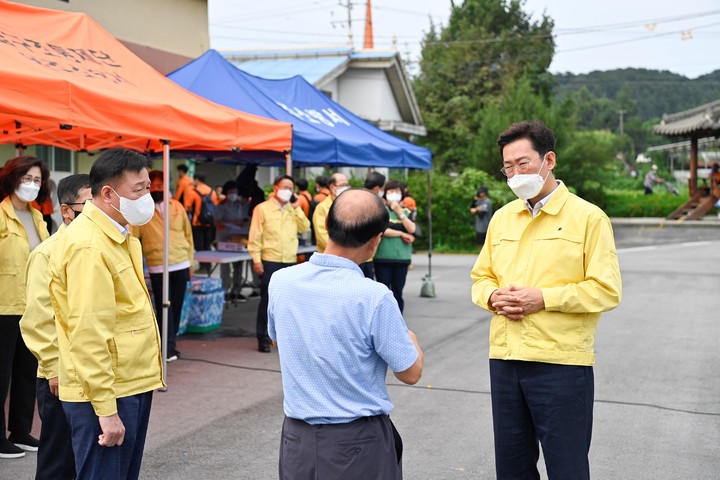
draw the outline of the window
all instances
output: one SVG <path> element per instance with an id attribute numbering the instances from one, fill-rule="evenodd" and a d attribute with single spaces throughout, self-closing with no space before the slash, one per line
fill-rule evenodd
<path id="1" fill-rule="evenodd" d="M 36 157 L 45 161 L 51 171 L 68 172 L 73 172 L 73 153 L 72 151 L 50 146 L 42 146 L 38 145 L 36 148 Z"/>

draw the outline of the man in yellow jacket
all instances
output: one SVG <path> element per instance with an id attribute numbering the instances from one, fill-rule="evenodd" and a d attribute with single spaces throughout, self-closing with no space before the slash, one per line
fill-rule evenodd
<path id="1" fill-rule="evenodd" d="M 169 305 L 169 321 L 167 335 L 167 360 L 170 362 L 179 359 L 180 353 L 176 348 L 176 334 L 180 325 L 180 318 L 187 283 L 190 279 L 190 272 L 194 257 L 194 246 L 191 225 L 182 204 L 171 198 L 169 202 L 169 256 L 168 267 Z M 164 194 L 163 171 L 155 170 L 148 173 L 151 181 L 150 192 L 154 202 L 155 210 L 152 219 L 146 225 L 131 228 L 131 233 L 140 240 L 151 282 L 155 303 L 155 312 L 159 327 L 162 323 L 162 302 L 164 246 Z"/>
<path id="2" fill-rule="evenodd" d="M 317 249 L 317 253 L 323 253 L 327 244 L 328 238 L 328 232 L 326 224 L 327 215 L 335 199 L 340 194 L 350 188 L 347 177 L 341 173 L 335 173 L 329 179 L 329 190 L 330 194 L 321 202 L 315 208 L 312 221 L 315 234 Z"/>
<path id="3" fill-rule="evenodd" d="M 44 241 L 30 253 L 27 266 L 27 298 L 33 299 L 27 305 L 20 323 L 20 329 L 24 340 L 28 348 L 38 361 L 37 395 L 38 411 L 42 421 L 36 467 L 36 480 L 49 479 L 70 480 L 75 478 L 75 465 L 69 427 L 58 394 L 58 342 L 53 309 L 48 288 L 49 280 L 48 268 L 50 255 L 66 227 L 82 212 L 85 201 L 91 199 L 90 180 L 88 174 L 77 174 L 61 179 L 58 184 L 57 191 L 63 222 L 57 232 Z"/>
<path id="4" fill-rule="evenodd" d="M 509 186 L 519 198 L 499 210 L 491 219 L 485 243 L 472 271 L 472 301 L 492 313 L 490 328 L 490 376 L 497 479 L 538 478 L 539 441 L 550 478 L 580 480 L 589 479 L 588 453 L 591 439 L 594 390 L 593 372 L 595 332 L 600 313 L 616 307 L 621 299 L 621 279 L 611 223 L 602 210 L 574 195 L 553 174 L 556 163 L 554 134 L 540 121 L 514 123 L 501 134 L 498 141 Z"/>
<path id="5" fill-rule="evenodd" d="M 128 231 L 128 224 L 139 226 L 149 222 L 154 213 L 154 203 L 149 191 L 150 186 L 146 157 L 130 150 L 113 149 L 103 152 L 93 165 L 90 172 L 92 199 L 85 204 L 82 214 L 69 226 L 58 240 L 50 258 L 50 293 L 55 313 L 60 362 L 59 375 L 59 394 L 70 425 L 78 478 L 138 479 L 150 412 L 153 390 L 163 387 L 160 339 L 143 273 L 141 245 Z"/>
<path id="6" fill-rule="evenodd" d="M 294 181 L 291 176 L 283 175 L 275 178 L 273 188 L 273 195 L 266 201 L 256 206 L 252 214 L 248 245 L 248 251 L 252 257 L 254 271 L 261 277 L 261 296 L 256 319 L 256 333 L 258 341 L 258 351 L 265 353 L 270 353 L 270 338 L 268 334 L 267 310 L 268 306 L 268 285 L 274 272 L 297 263 L 298 235 L 307 231 L 310 227 L 310 223 L 294 197 Z"/>

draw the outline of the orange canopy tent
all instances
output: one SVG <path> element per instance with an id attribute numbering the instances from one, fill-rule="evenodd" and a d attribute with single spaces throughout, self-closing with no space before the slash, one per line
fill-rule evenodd
<path id="1" fill-rule="evenodd" d="M 185 150 L 215 150 L 288 152 L 291 147 L 291 124 L 243 113 L 208 101 L 184 89 L 162 75 L 137 57 L 87 15 L 40 8 L 0 0 L 0 143 L 13 144 L 19 148 L 33 144 L 50 145 L 72 150 L 91 151 L 114 147 L 122 147 L 149 153 L 162 151 L 164 159 L 165 211 L 169 211 L 169 148 Z M 168 220 L 166 216 L 162 322 L 163 360 L 167 359 L 168 287 Z"/>
<path id="2" fill-rule="evenodd" d="M 173 149 L 192 150 L 257 150 L 288 151 L 291 146 L 291 124 L 239 112 L 213 103 L 191 93 L 169 80 L 137 57 L 86 14 L 45 9 L 0 0 L 0 143 L 51 145 L 73 150 L 95 150 L 111 147 L 123 147 L 143 151 L 161 151 L 163 142 L 169 140 Z"/>

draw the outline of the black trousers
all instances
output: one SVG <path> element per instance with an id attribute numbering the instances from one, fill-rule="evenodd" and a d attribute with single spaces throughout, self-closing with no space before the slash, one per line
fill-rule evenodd
<path id="1" fill-rule="evenodd" d="M 368 261 L 363 263 L 359 264 L 359 266 L 363 273 L 365 277 L 374 280 L 375 278 L 374 265 L 373 261 Z"/>
<path id="2" fill-rule="evenodd" d="M 200 251 L 210 250 L 213 236 L 212 230 L 212 226 L 192 226 L 193 241 L 195 250 Z M 200 263 L 200 270 L 210 271 L 210 263 Z"/>
<path id="3" fill-rule="evenodd" d="M 167 351 L 169 357 L 175 354 L 176 348 L 176 334 L 179 328 L 181 311 L 183 306 L 186 287 L 187 282 L 190 280 L 190 269 L 186 268 L 178 271 L 169 272 L 169 299 L 170 305 L 168 315 L 168 320 Z M 162 334 L 162 273 L 151 273 L 150 276 L 154 299 L 156 316 L 161 336 Z"/>
<path id="4" fill-rule="evenodd" d="M 36 480 L 70 480 L 75 479 L 75 464 L 72 446 L 72 437 L 60 399 L 52 394 L 47 380 L 43 378 L 37 378 L 36 385 L 39 414 L 42 422 L 37 457 Z"/>
<path id="5" fill-rule="evenodd" d="M 358 480 L 362 479 L 383 480 L 395 480 L 402 479 L 402 455 L 403 447 L 401 438 L 387 414 L 370 417 L 364 417 L 349 423 L 339 424 L 311 425 L 303 421 L 285 417 L 282 429 L 279 464 L 279 480 Z"/>
<path id="6" fill-rule="evenodd" d="M 30 352 L 23 341 L 19 328 L 20 315 L 0 315 L 0 406 L 4 407 L 9 391 L 10 399 L 8 417 L 6 422 L 5 408 L 0 408 L 0 435 L 5 436 L 6 429 L 16 435 L 25 435 L 31 432 L 35 406 L 36 377 L 38 364 L 36 359 Z"/>
<path id="7" fill-rule="evenodd" d="M 392 292 L 402 314 L 404 310 L 404 300 L 402 294 L 406 281 L 409 263 L 399 263 L 375 261 L 374 265 L 376 280 L 380 283 L 384 283 Z"/>
<path id="8" fill-rule="evenodd" d="M 269 341 L 271 340 L 268 334 L 268 288 L 271 277 L 278 270 L 294 265 L 295 264 L 289 263 L 270 262 L 262 260 L 264 271 L 260 278 L 261 282 L 260 302 L 258 308 L 256 322 L 256 333 L 258 341 Z"/>

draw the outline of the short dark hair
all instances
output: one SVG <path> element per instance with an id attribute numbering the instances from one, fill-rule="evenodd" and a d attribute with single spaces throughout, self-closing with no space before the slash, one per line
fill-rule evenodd
<path id="1" fill-rule="evenodd" d="M 399 181 L 395 180 L 390 180 L 385 184 L 384 189 L 384 196 L 386 196 L 388 190 L 392 190 L 399 189 L 401 192 L 402 198 L 405 198 L 406 194 L 406 191 L 405 184 Z"/>
<path id="2" fill-rule="evenodd" d="M 372 238 L 385 231 L 389 222 L 389 214 L 381 199 L 370 192 L 355 189 L 358 195 L 367 195 L 366 208 L 356 208 L 352 200 L 356 194 L 338 196 L 333 203 L 328 213 L 327 222 L 328 237 L 335 243 L 345 248 L 357 248 L 363 246 Z M 345 203 L 350 204 L 345 207 Z"/>
<path id="3" fill-rule="evenodd" d="M 206 181 L 206 177 L 204 173 L 198 172 L 196 172 L 193 177 L 195 179 L 193 180 L 199 181 L 204 183 Z"/>
<path id="4" fill-rule="evenodd" d="M 155 179 L 159 179 L 164 182 L 163 175 L 163 171 L 161 170 L 153 170 L 149 172 L 149 177 L 151 182 L 157 180 Z"/>
<path id="5" fill-rule="evenodd" d="M 364 182 L 364 188 L 370 190 L 377 187 L 382 187 L 386 181 L 386 177 L 378 172 L 374 171 L 368 174 Z"/>
<path id="6" fill-rule="evenodd" d="M 177 166 L 177 170 L 186 173 L 188 172 L 188 168 L 187 165 L 183 164 L 181 164 Z"/>
<path id="7" fill-rule="evenodd" d="M 64 178 L 59 181 L 57 187 L 57 195 L 59 203 L 68 205 L 76 202 L 80 192 L 80 190 L 91 187 L 90 175 L 86 174 L 75 174 Z"/>
<path id="8" fill-rule="evenodd" d="M 278 185 L 281 181 L 285 179 L 290 180 L 295 186 L 295 182 L 292 176 L 288 175 L 280 175 L 276 176 L 273 182 L 274 186 Z"/>
<path id="9" fill-rule="evenodd" d="M 488 188 L 485 186 L 479 186 L 477 190 L 477 194 L 484 193 L 486 196 L 488 193 Z"/>
<path id="10" fill-rule="evenodd" d="M 41 204 L 48 196 L 50 192 L 49 178 L 50 174 L 48 167 L 43 161 L 35 157 L 29 156 L 18 156 L 7 161 L 4 167 L 0 171 L 0 200 L 12 194 L 17 188 L 21 182 L 22 177 L 33 167 L 39 167 L 41 171 L 41 184 L 36 201 Z"/>
<path id="11" fill-rule="evenodd" d="M 233 180 L 229 180 L 225 182 L 225 183 L 222 187 L 222 194 L 227 195 L 230 190 L 240 190 L 239 187 L 238 183 Z"/>
<path id="12" fill-rule="evenodd" d="M 329 185 L 329 179 L 325 176 L 321 175 L 316 177 L 315 181 L 317 185 L 324 187 L 328 187 Z"/>
<path id="13" fill-rule="evenodd" d="M 126 171 L 139 172 L 147 168 L 148 160 L 146 156 L 135 151 L 126 149 L 117 148 L 104 151 L 93 164 L 90 171 L 91 190 L 92 196 L 98 196 L 103 186 L 109 184 L 116 184 L 124 175 Z"/>
<path id="14" fill-rule="evenodd" d="M 301 191 L 305 191 L 308 189 L 309 183 L 308 185 L 308 180 L 305 178 L 298 178 L 296 182 L 295 181 L 297 188 Z"/>
<path id="15" fill-rule="evenodd" d="M 533 149 L 541 155 L 545 155 L 546 153 L 555 149 L 555 135 L 544 123 L 538 120 L 524 121 L 512 124 L 503 132 L 500 135 L 497 142 L 501 156 L 503 153 L 504 147 L 511 143 L 521 139 L 527 139 L 531 142 Z"/>

